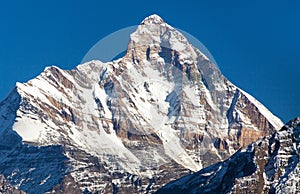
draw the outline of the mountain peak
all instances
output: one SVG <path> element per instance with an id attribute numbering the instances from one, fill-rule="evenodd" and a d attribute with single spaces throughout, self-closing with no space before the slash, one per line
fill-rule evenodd
<path id="1" fill-rule="evenodd" d="M 95 60 L 82 64 L 71 70 L 63 70 L 54 66 L 47 68 L 37 77 L 25 83 L 18 83 L 16 89 L 4 102 L 0 103 L 0 174 L 4 174 L 8 181 L 26 192 L 42 191 L 80 193 L 84 192 L 119 193 L 130 193 L 153 192 L 172 179 L 176 179 L 214 163 L 227 159 L 232 153 L 263 136 L 271 134 L 278 128 L 275 116 L 253 98 L 235 86 L 223 76 L 214 63 L 212 63 L 178 31 L 167 24 L 158 15 L 151 15 L 144 20 L 131 35 L 126 55 L 122 58 L 106 63 Z M 52 165 L 54 154 L 56 159 Z"/>
<path id="2" fill-rule="evenodd" d="M 152 14 L 154 15 L 151 15 L 145 18 L 141 23 L 142 24 L 161 24 L 165 23 L 161 17 L 156 14 Z"/>

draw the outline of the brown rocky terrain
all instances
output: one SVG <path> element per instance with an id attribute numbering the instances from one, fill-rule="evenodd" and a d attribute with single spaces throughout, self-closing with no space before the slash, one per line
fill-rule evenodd
<path id="1" fill-rule="evenodd" d="M 112 62 L 104 63 L 96 60 L 79 65 L 72 70 L 63 70 L 57 67 L 48 67 L 37 77 L 25 83 L 17 83 L 16 87 L 6 99 L 0 103 L 0 153 L 0 171 L 12 185 L 31 194 L 36 191 L 66 193 L 88 192 L 127 193 L 152 192 L 170 181 L 226 159 L 241 148 L 262 137 L 273 133 L 282 127 L 282 122 L 249 94 L 228 81 L 211 59 L 200 50 L 196 48 L 178 31 L 166 23 L 157 14 L 146 18 L 131 36 L 125 56 Z"/>
<path id="2" fill-rule="evenodd" d="M 170 193 L 174 194 L 179 193 L 238 193 L 236 194 L 251 193 L 259 194 L 266 193 L 300 193 L 300 173 L 300 164 L 299 160 L 300 156 L 300 117 L 299 117 L 287 123 L 281 130 L 276 132 L 272 135 L 267 136 L 248 146 L 244 149 L 242 149 L 226 160 L 203 169 L 196 173 L 184 177 L 168 184 L 155 193 Z"/>
<path id="3" fill-rule="evenodd" d="M 0 175 L 0 193 L 3 194 L 26 194 L 25 192 L 21 191 L 10 185 L 3 175 Z"/>

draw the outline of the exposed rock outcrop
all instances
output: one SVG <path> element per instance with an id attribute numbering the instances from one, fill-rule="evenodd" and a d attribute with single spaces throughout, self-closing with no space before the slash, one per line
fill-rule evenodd
<path id="1" fill-rule="evenodd" d="M 300 193 L 300 164 L 299 160 L 300 156 L 300 116 L 285 125 L 280 131 L 276 132 L 272 135 L 265 137 L 241 150 L 236 153 L 227 160 L 205 168 L 198 172 L 184 177 L 168 184 L 159 190 L 156 194 L 163 193 L 165 194 L 170 193 L 174 194 L 178 193 L 241 193 L 254 193 L 258 194 L 265 193 Z"/>
<path id="2" fill-rule="evenodd" d="M 216 64 L 198 49 L 191 45 L 182 34 L 167 24 L 156 14 L 145 19 L 131 36 L 126 55 L 118 60 L 106 63 L 95 61 L 84 63 L 69 71 L 54 67 L 47 68 L 36 78 L 24 83 L 18 83 L 14 91 L 0 105 L 0 132 L 3 140 L 0 144 L 7 155 L 0 155 L 0 161 L 7 165 L 7 156 L 13 156 L 26 162 L 20 162 L 18 169 L 38 168 L 42 168 L 37 161 L 47 161 L 57 174 L 54 178 L 48 170 L 38 177 L 33 173 L 26 174 L 26 181 L 22 180 L 24 173 L 13 168 L 0 169 L 0 173 L 5 172 L 5 177 L 10 177 L 8 181 L 30 193 L 34 188 L 38 188 L 42 177 L 46 182 L 42 191 L 69 192 L 74 188 L 74 193 L 82 191 L 91 192 L 111 192 L 128 193 L 128 190 L 135 192 L 152 192 L 167 182 L 212 164 L 226 159 L 234 152 L 265 135 L 271 134 L 282 126 L 282 122 L 251 96 L 234 85 L 222 75 Z M 60 160 L 53 164 L 50 160 L 54 156 L 45 152 L 52 147 Z M 27 153 L 28 158 L 23 157 L 29 145 L 31 152 Z M 14 161 L 14 157 L 9 157 L 10 161 Z"/>

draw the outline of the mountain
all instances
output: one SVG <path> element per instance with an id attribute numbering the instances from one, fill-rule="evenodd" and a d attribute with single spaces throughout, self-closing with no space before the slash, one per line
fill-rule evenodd
<path id="1" fill-rule="evenodd" d="M 300 154 L 300 117 L 299 117 L 289 122 L 279 131 L 256 142 L 251 144 L 245 148 L 240 150 L 228 159 L 224 161 L 205 168 L 198 172 L 184 177 L 168 184 L 155 193 L 170 193 L 174 194 L 179 193 L 255 193 L 300 193 L 300 164 L 299 160 Z"/>
<path id="2" fill-rule="evenodd" d="M 283 126 L 282 122 L 249 94 L 234 85 L 224 77 L 216 65 L 204 54 L 192 45 L 182 34 L 166 23 L 158 15 L 152 15 L 143 20 L 134 33 L 130 35 L 130 40 L 125 56 L 112 62 L 104 63 L 96 60 L 79 65 L 73 70 L 63 70 L 54 66 L 46 68 L 40 75 L 26 83 L 17 83 L 15 88 L 0 105 L 0 174 L 3 174 L 9 183 L 29 193 L 41 192 L 72 193 L 92 192 L 121 193 L 153 192 L 164 184 L 214 163 L 224 160 L 241 148 L 262 137 L 273 133 Z"/>

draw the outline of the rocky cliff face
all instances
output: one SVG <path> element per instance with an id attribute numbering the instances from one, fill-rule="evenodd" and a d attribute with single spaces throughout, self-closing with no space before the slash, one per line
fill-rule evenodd
<path id="1" fill-rule="evenodd" d="M 169 181 L 227 158 L 240 148 L 264 136 L 272 133 L 282 126 L 282 122 L 251 96 L 228 81 L 213 62 L 199 50 L 191 45 L 183 35 L 167 24 L 156 14 L 145 19 L 131 36 L 126 55 L 120 59 L 107 63 L 93 61 L 77 66 L 74 70 L 68 71 L 55 67 L 49 67 L 36 78 L 26 83 L 18 83 L 15 89 L 0 105 L 1 148 L 5 154 L 1 155 L 0 160 L 3 166 L 8 165 L 10 160 L 16 159 L 22 161 L 16 168 L 0 168 L 0 172 L 7 177 L 8 181 L 30 193 L 37 188 L 47 191 L 79 193 L 83 191 L 99 192 L 146 192 L 153 191 Z M 43 166 L 30 160 L 42 161 L 52 167 L 42 173 Z M 23 173 L 31 168 L 38 169 L 36 173 Z M 53 154 L 59 156 L 53 164 Z M 54 177 L 50 171 L 56 172 Z"/>
<path id="2" fill-rule="evenodd" d="M 254 143 L 239 151 L 225 161 L 203 169 L 196 173 L 189 175 L 171 183 L 161 189 L 156 193 L 243 193 L 300 193 L 300 165 L 299 161 L 300 153 L 300 117 L 286 124 L 281 130 Z"/>
<path id="3" fill-rule="evenodd" d="M 21 191 L 10 185 L 3 175 L 0 175 L 0 193 L 7 194 L 25 194 L 25 192 Z"/>

